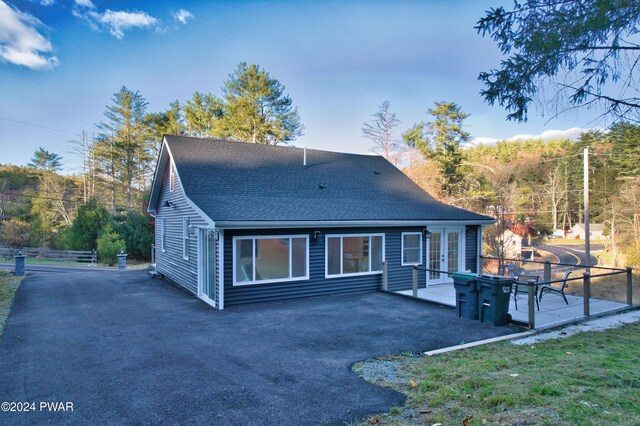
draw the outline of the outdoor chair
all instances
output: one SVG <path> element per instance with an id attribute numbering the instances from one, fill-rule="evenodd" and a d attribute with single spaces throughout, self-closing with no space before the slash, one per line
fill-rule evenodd
<path id="1" fill-rule="evenodd" d="M 545 292 L 561 295 L 567 305 L 569 304 L 565 294 L 563 290 L 568 287 L 567 280 L 569 276 L 573 271 L 569 269 L 565 274 L 561 282 L 552 284 L 543 284 L 540 288 L 539 296 L 538 300 L 541 301 L 542 297 Z"/>
<path id="2" fill-rule="evenodd" d="M 513 287 L 513 293 L 515 308 L 517 311 L 518 295 L 520 293 L 528 294 L 528 287 L 530 287 L 526 284 L 530 281 L 539 282 L 539 276 L 535 275 L 518 275 Z M 538 298 L 538 286 L 534 286 L 534 298 L 536 302 L 537 310 L 540 310 Z"/>

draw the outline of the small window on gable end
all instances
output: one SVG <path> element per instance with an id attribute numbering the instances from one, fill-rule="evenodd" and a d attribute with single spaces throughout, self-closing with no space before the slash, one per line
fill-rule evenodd
<path id="1" fill-rule="evenodd" d="M 175 189 L 175 181 L 176 179 L 175 174 L 175 170 L 174 165 L 171 161 L 169 166 L 170 170 L 170 192 L 173 192 Z"/>

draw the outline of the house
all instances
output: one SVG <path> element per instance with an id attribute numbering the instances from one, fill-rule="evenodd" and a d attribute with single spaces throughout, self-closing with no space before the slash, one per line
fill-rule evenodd
<path id="1" fill-rule="evenodd" d="M 590 223 L 589 229 L 590 237 L 591 239 L 596 240 L 606 239 L 603 233 L 605 228 L 604 223 Z M 572 238 L 585 240 L 585 223 L 577 223 L 570 229 L 569 236 Z"/>
<path id="2" fill-rule="evenodd" d="M 156 219 L 156 269 L 159 274 L 177 283 L 218 309 L 237 304 L 324 295 L 366 292 L 380 288 L 384 261 L 387 265 L 388 288 L 393 291 L 411 288 L 413 264 L 420 264 L 441 271 L 478 270 L 482 225 L 494 222 L 491 218 L 437 202 L 383 157 L 173 136 L 164 136 L 151 191 L 148 210 Z M 451 278 L 445 273 L 419 271 L 421 285 L 449 282 Z"/>
<path id="3" fill-rule="evenodd" d="M 523 239 L 520 235 L 509 229 L 507 229 L 502 233 L 501 238 L 502 247 L 504 248 L 504 257 L 512 259 L 520 259 L 522 251 L 522 245 Z"/>

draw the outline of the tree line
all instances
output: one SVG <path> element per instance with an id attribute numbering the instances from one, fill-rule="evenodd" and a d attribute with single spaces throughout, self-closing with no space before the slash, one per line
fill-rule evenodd
<path id="1" fill-rule="evenodd" d="M 496 225 L 487 227 L 484 234 L 486 250 L 493 255 L 504 257 L 503 232 L 509 229 L 526 238 L 548 235 L 557 230 L 567 231 L 583 220 L 584 203 L 583 154 L 585 146 L 589 152 L 590 222 L 604 224 L 609 241 L 607 247 L 607 261 L 614 265 L 640 264 L 640 126 L 627 122 L 618 122 L 605 131 L 597 130 L 582 133 L 578 139 L 500 141 L 490 145 L 470 145 L 470 133 L 464 130 L 464 121 L 469 117 L 456 102 L 437 102 L 428 111 L 431 120 L 417 123 L 402 132 L 398 131 L 400 120 L 391 112 L 389 101 L 381 104 L 372 121 L 363 126 L 363 136 L 370 139 L 379 151 L 434 197 L 450 204 L 495 217 Z"/>
<path id="2" fill-rule="evenodd" d="M 242 62 L 223 83 L 220 97 L 210 93 L 195 92 L 190 100 L 171 102 L 165 111 L 148 112 L 148 102 L 139 92 L 123 86 L 115 93 L 106 107 L 102 119 L 89 130 L 82 130 L 79 138 L 70 142 L 73 154 L 80 160 L 81 172 L 72 176 L 62 175 L 63 157 L 39 147 L 28 166 L 0 166 L 0 243 L 16 247 L 35 246 L 81 250 L 97 249 L 109 264 L 115 261 L 115 254 L 124 248 L 134 258 L 149 259 L 154 227 L 152 218 L 146 214 L 146 202 L 164 134 L 219 138 L 236 141 L 277 145 L 290 142 L 302 134 L 303 128 L 298 111 L 285 91 L 285 86 L 260 66 Z"/>

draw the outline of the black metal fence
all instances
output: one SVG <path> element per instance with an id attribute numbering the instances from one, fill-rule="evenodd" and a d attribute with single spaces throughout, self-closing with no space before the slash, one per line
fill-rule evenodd
<path id="1" fill-rule="evenodd" d="M 583 314 L 586 318 L 591 315 L 590 302 L 592 295 L 592 283 L 594 279 L 618 276 L 622 278 L 621 282 L 618 287 L 626 286 L 622 294 L 626 293 L 625 300 L 616 300 L 633 306 L 633 268 L 629 267 L 623 268 L 583 265 L 575 265 L 558 262 L 500 258 L 488 256 L 480 256 L 482 263 L 481 271 L 492 272 L 485 269 L 485 261 L 497 261 L 497 273 L 507 275 L 503 265 L 509 262 L 523 264 L 529 263 L 542 265 L 542 281 L 529 280 L 517 283 L 527 287 L 528 301 L 528 327 L 531 329 L 535 328 L 535 301 L 537 297 L 540 301 L 540 293 L 544 287 L 551 287 L 559 290 L 567 288 L 567 294 L 580 290 L 580 295 L 583 299 Z M 572 277 L 566 275 L 562 278 L 555 279 L 552 274 L 570 270 L 576 272 L 583 271 L 580 275 Z M 524 275 L 530 275 L 532 270 L 525 270 Z"/>
<path id="2" fill-rule="evenodd" d="M 600 266 L 575 265 L 545 261 L 525 261 L 521 259 L 503 259 L 486 256 L 480 256 L 483 268 L 479 268 L 481 272 L 493 272 L 484 269 L 484 260 L 499 260 L 498 264 L 502 265 L 506 262 L 522 262 L 537 263 L 543 267 L 540 271 L 543 278 L 542 281 L 529 280 L 525 281 L 518 281 L 516 285 L 527 287 L 528 315 L 528 328 L 534 329 L 536 321 L 536 301 L 539 297 L 539 290 L 544 287 L 564 288 L 564 286 L 573 284 L 574 288 L 581 289 L 583 301 L 583 315 L 588 318 L 591 314 L 592 283 L 594 279 L 608 278 L 616 276 L 622 277 L 619 287 L 624 286 L 625 300 L 618 301 L 633 306 L 633 270 L 630 266 L 625 269 Z M 412 297 L 419 298 L 418 270 L 443 274 L 450 276 L 453 272 L 430 269 L 423 266 L 414 265 L 412 279 Z M 583 269 L 582 274 L 574 277 L 564 277 L 560 279 L 553 279 L 554 267 L 556 271 L 576 270 Z M 382 289 L 388 292 L 387 277 L 387 264 L 383 261 Z M 506 275 L 503 270 L 498 275 Z M 598 271 L 592 274 L 592 270 Z M 523 275 L 529 274 L 530 270 Z"/>

